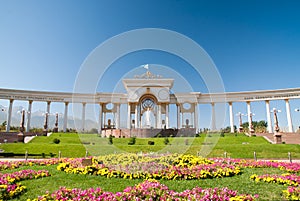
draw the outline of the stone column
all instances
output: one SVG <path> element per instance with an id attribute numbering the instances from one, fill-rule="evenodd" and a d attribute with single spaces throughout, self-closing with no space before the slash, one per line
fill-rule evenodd
<path id="1" fill-rule="evenodd" d="M 99 122 L 98 120 L 99 124 L 99 126 L 98 133 L 101 134 L 102 130 L 103 120 L 102 116 L 103 118 L 103 113 L 102 110 L 103 110 L 102 106 L 103 108 L 102 103 L 99 103 Z"/>
<path id="2" fill-rule="evenodd" d="M 249 126 L 250 126 L 251 118 L 251 106 L 250 101 L 247 101 L 247 113 Z M 250 131 L 250 128 L 249 129 Z"/>
<path id="3" fill-rule="evenodd" d="M 131 127 L 131 107 L 130 103 L 128 103 L 128 107 L 127 120 L 127 128 L 130 129 Z"/>
<path id="4" fill-rule="evenodd" d="M 288 124 L 288 130 L 289 132 L 293 132 L 292 117 L 291 119 L 290 107 L 289 100 L 287 99 L 285 99 L 286 107 L 286 112 Z"/>
<path id="5" fill-rule="evenodd" d="M 165 126 L 166 124 L 166 129 L 170 128 L 169 127 L 169 104 L 164 105 L 166 106 L 166 114 L 165 115 L 166 119 Z"/>
<path id="6" fill-rule="evenodd" d="M 85 129 L 85 117 L 86 103 L 82 103 L 82 131 L 86 130 Z"/>
<path id="7" fill-rule="evenodd" d="M 180 129 L 180 104 L 177 104 L 177 129 Z"/>
<path id="8" fill-rule="evenodd" d="M 211 130 L 214 131 L 216 130 L 216 124 L 215 109 L 215 103 L 211 103 L 212 109 L 212 119 L 211 126 Z"/>
<path id="9" fill-rule="evenodd" d="M 135 128 L 138 128 L 138 106 L 136 102 L 135 105 Z"/>
<path id="10" fill-rule="evenodd" d="M 119 129 L 120 127 L 120 105 L 118 102 L 116 105 L 116 129 Z"/>
<path id="11" fill-rule="evenodd" d="M 158 107 L 157 116 L 157 128 L 161 128 L 161 122 L 162 124 L 161 119 L 161 104 L 158 104 L 157 107 Z"/>
<path id="12" fill-rule="evenodd" d="M 266 111 L 267 117 L 268 131 L 269 133 L 273 133 L 272 123 L 271 118 L 270 105 L 269 100 L 267 100 L 265 101 L 266 105 Z"/>
<path id="13" fill-rule="evenodd" d="M 231 133 L 234 133 L 234 122 L 233 109 L 232 102 L 227 103 L 229 104 L 229 111 L 230 123 Z"/>
<path id="14" fill-rule="evenodd" d="M 194 106 L 195 107 L 194 112 L 194 122 L 196 123 L 194 123 L 196 131 L 197 133 L 199 128 L 198 121 L 198 103 L 195 103 Z"/>
<path id="15" fill-rule="evenodd" d="M 193 127 L 191 126 L 195 127 L 194 117 L 194 113 L 192 111 L 190 114 L 191 117 L 190 122 L 191 125 L 189 126 Z M 191 106 L 192 108 L 192 105 Z"/>
<path id="16" fill-rule="evenodd" d="M 106 127 L 106 112 L 103 112 L 103 127 Z"/>
<path id="17" fill-rule="evenodd" d="M 68 115 L 68 106 L 69 102 L 65 102 L 64 117 L 64 118 L 63 132 L 66 132 L 67 130 Z"/>
<path id="18" fill-rule="evenodd" d="M 7 123 L 6 132 L 9 132 L 10 131 L 10 127 L 12 114 L 12 110 L 13 102 L 15 100 L 11 99 L 10 100 L 8 112 L 7 119 Z"/>
<path id="19" fill-rule="evenodd" d="M 46 111 L 50 116 L 50 107 L 51 101 L 47 101 L 47 111 Z"/>
<path id="20" fill-rule="evenodd" d="M 30 125 L 31 117 L 32 103 L 34 101 L 30 100 L 29 101 L 29 102 L 27 114 L 27 119 L 26 132 L 30 132 Z"/>

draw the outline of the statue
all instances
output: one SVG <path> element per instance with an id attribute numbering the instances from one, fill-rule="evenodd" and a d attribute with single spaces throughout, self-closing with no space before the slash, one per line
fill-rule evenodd
<path id="1" fill-rule="evenodd" d="M 145 111 L 145 124 L 147 128 L 150 128 L 151 126 L 151 124 L 150 111 L 151 113 L 150 108 L 147 108 L 147 111 Z"/>

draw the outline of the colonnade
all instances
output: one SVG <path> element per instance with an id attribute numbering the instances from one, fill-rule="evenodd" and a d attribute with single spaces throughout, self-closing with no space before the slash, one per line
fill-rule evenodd
<path id="1" fill-rule="evenodd" d="M 141 119 L 138 104 L 132 103 L 128 103 L 127 118 L 127 128 L 142 128 L 141 123 Z M 155 123 L 157 128 L 169 128 L 169 104 L 158 104 L 156 114 L 156 121 Z M 104 128 L 107 120 L 106 117 L 106 113 L 103 107 L 105 104 L 99 102 L 99 131 Z M 286 115 L 288 126 L 288 132 L 294 132 L 293 127 L 289 99 L 284 99 L 286 108 Z M 273 129 L 271 117 L 270 100 L 265 100 L 266 113 L 267 121 L 268 126 L 267 129 L 269 133 L 273 133 Z M 176 118 L 177 128 L 184 127 L 184 113 L 181 112 L 181 105 L 177 103 L 176 105 L 177 113 Z M 191 119 L 194 127 L 197 131 L 199 127 L 198 122 L 199 117 L 198 108 L 198 104 L 194 103 L 194 111 L 191 115 Z M 9 132 L 11 125 L 12 111 L 14 99 L 10 99 L 9 104 L 7 118 L 7 123 L 6 132 Z M 230 131 L 234 133 L 234 123 L 233 102 L 228 102 L 229 112 Z M 26 130 L 26 133 L 30 131 L 31 116 L 33 100 L 29 100 L 28 103 Z M 215 103 L 211 103 L 211 123 L 210 130 L 216 130 L 216 118 Z M 120 104 L 115 104 L 116 106 L 114 114 L 115 116 L 114 128 L 119 129 L 120 127 Z M 66 132 L 68 120 L 68 110 L 69 102 L 64 102 L 64 112 L 63 131 Z M 86 104 L 84 101 L 82 104 L 82 115 L 81 117 L 82 123 L 81 127 L 84 132 L 85 125 L 86 109 Z M 246 101 L 248 122 L 250 122 L 252 113 L 251 106 L 251 101 Z M 46 112 L 50 114 L 51 101 L 47 101 Z M 162 119 L 162 106 L 164 106 L 164 114 L 166 118 Z M 131 107 L 134 107 L 134 117 L 132 117 L 132 111 Z M 131 123 L 134 118 L 134 124 Z M 164 124 L 162 124 L 162 120 L 164 120 Z"/>
<path id="2" fill-rule="evenodd" d="M 288 126 L 288 132 L 294 132 L 293 127 L 291 114 L 290 107 L 289 99 L 284 99 L 286 108 L 286 114 Z M 271 117 L 270 102 L 270 100 L 264 100 L 265 102 L 266 110 L 267 122 L 268 126 L 267 128 L 269 133 L 273 133 L 273 129 Z M 234 121 L 233 106 L 233 102 L 228 102 L 229 108 L 229 112 L 230 124 L 231 132 L 234 132 Z M 253 115 L 252 111 L 251 110 L 251 101 L 246 101 L 247 108 L 247 112 L 248 122 L 252 122 L 251 116 Z M 212 103 L 212 116 L 214 116 L 214 103 Z M 216 119 L 212 118 L 212 125 L 215 125 L 215 120 Z"/>
<path id="3" fill-rule="evenodd" d="M 8 132 L 10 131 L 12 115 L 12 109 L 13 107 L 14 99 L 10 99 L 7 113 L 7 119 L 6 132 Z M 28 108 L 26 112 L 27 114 L 26 132 L 29 132 L 31 127 L 31 117 L 33 100 L 29 100 L 28 103 Z M 66 132 L 68 119 L 68 108 L 69 102 L 65 102 L 64 117 L 63 131 Z M 50 113 L 50 111 L 51 101 L 47 101 L 46 111 L 49 115 Z M 85 112 L 82 113 L 85 114 Z M 45 117 L 48 118 L 48 116 Z"/>

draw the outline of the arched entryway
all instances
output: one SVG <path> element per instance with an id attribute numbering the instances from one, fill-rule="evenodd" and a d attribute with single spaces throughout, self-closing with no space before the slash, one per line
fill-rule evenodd
<path id="1" fill-rule="evenodd" d="M 155 128 L 157 127 L 156 122 L 157 102 L 157 101 L 156 97 L 151 94 L 146 94 L 141 97 L 139 102 L 140 116 L 140 128 Z"/>

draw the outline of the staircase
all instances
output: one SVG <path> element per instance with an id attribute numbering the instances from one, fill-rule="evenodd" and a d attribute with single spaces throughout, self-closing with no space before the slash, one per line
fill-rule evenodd
<path id="1" fill-rule="evenodd" d="M 280 133 L 282 136 L 282 142 L 285 142 L 285 144 L 300 144 L 300 133 Z M 256 133 L 256 136 L 263 136 L 269 140 L 267 141 L 274 142 L 274 138 L 273 135 L 275 134 L 271 133 Z"/>

